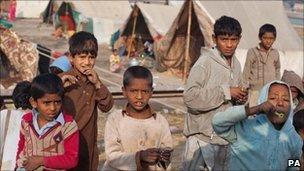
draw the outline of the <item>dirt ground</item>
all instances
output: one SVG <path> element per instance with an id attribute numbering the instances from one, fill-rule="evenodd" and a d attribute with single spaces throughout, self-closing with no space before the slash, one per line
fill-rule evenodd
<path id="1" fill-rule="evenodd" d="M 14 25 L 13 30 L 20 36 L 24 39 L 32 42 L 38 44 L 40 44 L 53 50 L 60 52 L 64 52 L 68 50 L 67 40 L 63 38 L 57 40 L 51 36 L 54 29 L 51 25 L 40 24 L 40 20 L 36 19 L 18 19 L 13 23 Z M 172 159 L 172 170 L 181 170 L 181 159 L 183 152 L 185 142 L 185 138 L 181 132 L 184 122 L 184 116 L 182 112 L 166 108 L 161 103 L 156 103 L 151 106 L 157 108 L 156 112 L 161 114 L 165 116 L 169 122 L 170 128 L 176 132 L 172 135 L 173 139 L 174 149 Z M 181 80 L 167 73 L 158 73 L 155 71 L 153 71 L 153 75 L 157 81 L 158 86 L 166 89 L 183 87 Z M 106 117 L 110 112 L 106 114 L 102 113 L 99 114 L 98 123 L 98 146 L 100 150 L 100 169 L 105 161 L 104 144 L 103 137 L 104 133 L 104 129 Z M 104 44 L 99 46 L 99 51 L 97 60 L 96 65 L 101 68 L 108 69 L 109 64 L 108 59 L 111 53 L 108 45 Z M 112 111 L 121 109 L 124 102 L 120 102 L 116 101 Z M 179 99 L 167 99 L 172 102 L 176 101 L 179 104 L 183 103 L 180 97 Z"/>

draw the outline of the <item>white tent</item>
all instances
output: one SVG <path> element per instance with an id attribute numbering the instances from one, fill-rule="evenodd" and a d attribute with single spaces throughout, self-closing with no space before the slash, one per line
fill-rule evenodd
<path id="1" fill-rule="evenodd" d="M 142 28 L 145 27 L 142 25 L 146 25 L 150 35 L 153 39 L 166 34 L 173 22 L 179 11 L 180 7 L 174 7 L 166 5 L 154 4 L 147 4 L 139 2 L 135 4 L 135 5 L 132 12 L 128 15 L 129 17 L 126 21 L 124 25 L 121 29 L 122 34 L 130 35 L 132 34 L 133 24 L 135 17 L 134 13 L 138 10 L 139 10 L 139 16 L 140 18 L 142 14 L 143 20 L 137 20 L 135 32 L 139 31 L 146 31 Z"/>
<path id="2" fill-rule="evenodd" d="M 130 5 L 128 1 L 97 1 L 95 0 L 85 1 L 65 0 L 64 2 L 70 2 L 74 10 L 80 13 L 86 18 L 89 18 L 93 20 L 93 32 L 97 39 L 99 43 L 108 43 L 110 39 L 112 33 L 113 33 L 121 27 L 131 11 Z M 55 2 L 58 6 L 64 1 L 55 0 Z"/>
<path id="3" fill-rule="evenodd" d="M 43 12 L 46 7 L 48 3 L 48 1 L 42 0 L 17 0 L 16 13 L 16 17 L 27 18 L 39 18 L 40 14 Z"/>
<path id="4" fill-rule="evenodd" d="M 197 1 L 201 6 L 208 14 L 213 22 L 217 19 L 223 15 L 231 16 L 239 20 L 243 30 L 242 37 L 241 41 L 237 50 L 236 54 L 241 63 L 243 68 L 246 58 L 246 54 L 248 49 L 257 45 L 259 41 L 258 37 L 258 33 L 259 29 L 263 24 L 268 23 L 272 24 L 276 27 L 277 31 L 277 39 L 273 46 L 280 51 L 281 69 L 281 73 L 283 73 L 284 69 L 292 70 L 301 76 L 304 75 L 303 66 L 304 66 L 303 51 L 303 40 L 299 37 L 288 19 L 284 9 L 282 1 L 236 1 L 238 0 L 230 1 L 207 1 L 203 0 Z M 181 2 L 170 1 L 170 4 L 180 6 Z"/>

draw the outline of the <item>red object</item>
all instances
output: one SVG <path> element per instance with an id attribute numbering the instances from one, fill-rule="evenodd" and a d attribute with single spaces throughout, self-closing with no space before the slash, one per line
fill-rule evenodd
<path id="1" fill-rule="evenodd" d="M 71 31 L 69 30 L 75 31 L 76 29 L 75 23 L 71 16 L 69 15 L 63 15 L 65 16 L 60 16 L 61 24 L 62 22 L 63 26 L 65 25 L 67 30 L 65 31 Z"/>
<path id="2" fill-rule="evenodd" d="M 60 169 L 68 169 L 72 168 L 76 166 L 78 162 L 79 139 L 79 131 L 77 131 L 66 137 L 63 139 L 64 143 L 64 154 L 62 155 L 48 156 L 50 157 L 43 156 L 44 158 L 44 166 L 49 168 Z M 24 150 L 25 146 L 25 137 L 24 133 L 20 132 L 20 137 L 18 145 L 17 154 L 17 160 L 19 159 L 20 153 Z M 22 117 L 23 122 L 29 122 L 31 125 L 33 121 L 33 115 L 31 112 L 26 114 Z M 71 116 L 64 114 L 64 115 L 65 124 L 69 124 L 74 121 L 73 120 L 72 116 Z M 32 125 L 28 129 L 30 130 L 28 135 L 26 136 L 37 136 L 33 134 L 30 134 L 30 132 L 35 132 L 35 131 Z M 53 133 L 50 130 L 49 133 Z M 29 148 L 33 148 L 31 147 L 26 147 Z M 32 137 L 31 140 L 33 140 Z M 26 128 L 21 128 L 24 129 Z"/>
<path id="3" fill-rule="evenodd" d="M 52 57 L 57 58 L 64 55 L 66 53 L 55 51 L 52 53 Z"/>

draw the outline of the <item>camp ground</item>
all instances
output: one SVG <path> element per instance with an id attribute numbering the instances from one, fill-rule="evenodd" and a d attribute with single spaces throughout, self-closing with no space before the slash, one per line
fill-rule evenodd
<path id="1" fill-rule="evenodd" d="M 247 50 L 252 47 L 257 46 L 258 42 L 258 30 L 260 26 L 266 23 L 272 23 L 277 29 L 277 39 L 274 45 L 280 52 L 281 68 L 282 73 L 284 69 L 293 70 L 299 75 L 303 76 L 303 67 L 304 63 L 303 56 L 303 40 L 298 36 L 287 17 L 283 5 L 283 1 L 192 1 L 193 11 L 191 17 L 185 7 L 189 6 L 189 2 L 184 3 L 176 20 L 173 24 L 170 30 L 164 37 L 155 47 L 156 58 L 159 65 L 160 71 L 168 69 L 178 71 L 179 75 L 186 75 L 190 68 L 198 57 L 200 48 L 193 43 L 195 31 L 191 26 L 193 21 L 196 22 L 197 11 L 199 5 L 202 14 L 199 18 L 205 22 L 198 22 L 202 32 L 199 32 L 200 38 L 195 37 L 196 40 L 200 40 L 198 46 L 208 46 L 208 37 L 210 38 L 212 32 L 212 28 L 206 26 L 210 20 L 213 24 L 216 19 L 223 15 L 231 16 L 239 20 L 242 26 L 243 30 L 242 38 L 239 46 L 236 52 L 236 56 L 240 60 L 242 67 L 244 67 Z M 192 19 L 191 20 L 189 36 L 186 35 L 186 28 L 181 35 L 176 29 L 181 30 L 177 24 L 182 13 Z M 175 50 L 179 49 L 183 48 L 180 53 Z M 269 10 L 269 6 L 271 6 L 274 10 Z M 183 40 L 178 43 L 175 43 L 182 38 Z M 202 29 L 202 28 L 205 28 L 205 35 Z M 185 61 L 187 61 L 187 65 L 184 65 Z M 187 45 L 186 40 L 190 43 Z M 188 22 L 184 23 L 185 26 Z"/>

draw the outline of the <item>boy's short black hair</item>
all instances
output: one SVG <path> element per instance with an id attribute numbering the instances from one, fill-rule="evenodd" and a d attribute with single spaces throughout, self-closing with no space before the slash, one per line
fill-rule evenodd
<path id="1" fill-rule="evenodd" d="M 85 54 L 89 54 L 89 53 L 95 57 L 97 57 L 98 49 L 98 45 L 97 40 L 94 35 L 88 32 L 82 31 L 80 31 L 71 36 L 69 40 L 69 51 L 72 57 L 75 57 L 75 55 L 85 53 Z"/>
<path id="2" fill-rule="evenodd" d="M 13 101 L 16 108 L 22 108 L 23 110 L 28 109 L 32 109 L 32 107 L 29 101 L 29 100 L 31 96 L 30 94 L 31 84 L 29 81 L 24 81 L 17 83 L 17 84 L 13 91 L 12 96 Z"/>
<path id="3" fill-rule="evenodd" d="M 264 24 L 264 25 L 260 27 L 259 32 L 259 36 L 258 34 L 259 38 L 263 38 L 261 37 L 267 32 L 273 33 L 274 37 L 276 37 L 276 29 L 274 25 L 270 24 L 266 23 L 268 24 Z"/>
<path id="4" fill-rule="evenodd" d="M 299 132 L 301 128 L 302 130 L 304 127 L 304 109 L 302 109 L 298 111 L 294 114 L 293 119 L 293 124 L 295 128 L 296 131 Z"/>
<path id="5" fill-rule="evenodd" d="M 32 82 L 30 92 L 31 96 L 36 100 L 43 97 L 46 94 L 56 94 L 60 96 L 61 97 L 63 97 L 64 93 L 64 89 L 62 81 L 59 76 L 56 75 L 51 73 L 45 73 L 47 74 L 42 74 L 35 77 Z"/>
<path id="6" fill-rule="evenodd" d="M 147 80 L 150 87 L 152 88 L 153 84 L 153 77 L 151 72 L 146 68 L 142 66 L 131 66 L 133 67 L 129 67 L 124 73 L 123 78 L 123 86 L 126 87 L 127 87 L 134 78 L 141 79 L 145 79 Z"/>
<path id="7" fill-rule="evenodd" d="M 63 70 L 55 66 L 50 66 L 49 68 L 51 73 L 58 75 L 59 74 L 65 72 Z"/>
<path id="8" fill-rule="evenodd" d="M 242 30 L 241 26 L 239 22 L 239 21 L 234 18 L 226 16 L 223 16 L 216 20 L 216 21 L 214 25 L 214 36 L 216 37 L 220 35 L 227 35 L 231 36 L 234 35 L 239 37 L 240 35 L 241 37 Z"/>

